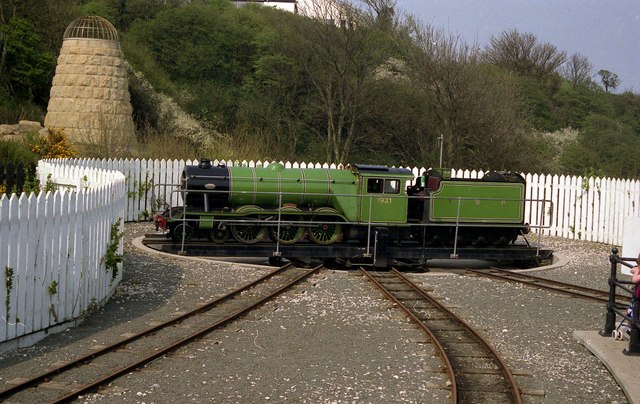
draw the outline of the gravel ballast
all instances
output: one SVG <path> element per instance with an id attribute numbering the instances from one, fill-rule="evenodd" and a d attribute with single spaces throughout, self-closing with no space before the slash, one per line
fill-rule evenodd
<path id="1" fill-rule="evenodd" d="M 155 403 L 172 402 L 372 402 L 448 402 L 445 374 L 436 371 L 439 360 L 421 332 L 359 275 L 352 272 L 326 270 L 248 315 L 198 341 L 117 380 L 99 392 L 82 397 L 80 401 Z M 514 372 L 522 388 L 535 394 L 524 396 L 525 402 L 625 403 L 624 395 L 604 366 L 572 337 L 573 330 L 601 330 L 604 324 L 605 312 L 603 305 L 509 283 L 448 273 L 434 272 L 425 274 L 410 274 L 411 278 L 428 288 L 492 342 Z M 198 302 L 204 303 L 260 276 L 270 269 L 243 264 L 161 257 L 134 249 L 130 241 L 150 230 L 151 224 L 126 224 L 124 278 L 111 301 L 79 326 L 48 337 L 34 346 L 0 354 L 0 386 L 12 379 L 36 374 L 52 364 L 89 352 L 93 346 L 107 344 L 192 308 Z M 552 238 L 543 238 L 543 245 L 568 259 L 568 265 L 535 274 L 600 289 L 607 289 L 609 245 Z"/>

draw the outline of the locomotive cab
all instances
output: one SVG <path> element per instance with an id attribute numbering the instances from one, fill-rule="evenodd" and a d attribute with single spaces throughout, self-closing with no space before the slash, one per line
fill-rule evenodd
<path id="1" fill-rule="evenodd" d="M 399 168 L 392 168 L 381 166 L 355 165 L 362 179 L 360 193 L 359 214 L 358 221 L 366 223 L 406 223 L 407 219 L 408 205 L 406 194 L 405 183 L 414 177 L 410 170 Z"/>
<path id="2" fill-rule="evenodd" d="M 421 176 L 417 177 L 415 183 L 411 186 L 407 188 L 407 195 L 411 197 L 408 202 L 408 222 L 429 223 L 429 210 L 430 196 L 432 192 L 437 191 L 443 178 L 443 174 L 439 170 L 429 169 L 430 170 L 423 171 Z"/>

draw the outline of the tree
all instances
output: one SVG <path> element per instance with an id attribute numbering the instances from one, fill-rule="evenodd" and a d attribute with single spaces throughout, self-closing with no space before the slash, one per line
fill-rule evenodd
<path id="1" fill-rule="evenodd" d="M 55 66 L 55 56 L 60 48 L 65 28 L 74 18 L 73 10 L 79 0 L 0 0 L 0 120 L 13 122 L 21 119 L 42 120 L 49 96 L 49 89 Z"/>
<path id="2" fill-rule="evenodd" d="M 596 94 L 586 86 L 574 86 L 565 82 L 552 100 L 552 115 L 548 120 L 553 122 L 553 129 L 556 130 L 567 128 L 581 129 L 582 128 L 586 118 L 593 114 L 614 115 L 608 98 L 605 93 Z"/>
<path id="3" fill-rule="evenodd" d="M 560 160 L 568 172 L 580 175 L 588 175 L 594 172 L 598 175 L 622 178 L 640 178 L 640 162 L 637 157 L 637 151 L 640 147 L 640 135 L 634 133 L 630 127 L 618 121 L 607 116 L 595 114 L 586 119 L 583 129 L 578 135 L 576 142 L 565 148 Z"/>
<path id="4" fill-rule="evenodd" d="M 259 45 L 259 55 L 254 63 L 252 76 L 245 80 L 237 114 L 238 125 L 234 131 L 234 138 L 242 138 L 248 141 L 244 143 L 262 158 L 280 159 L 287 160 L 301 155 L 309 148 L 311 141 L 301 141 L 309 133 L 305 128 L 308 82 L 300 63 L 289 55 L 283 53 L 281 48 L 289 48 L 301 39 L 291 29 L 291 20 L 294 16 L 281 13 L 269 13 L 277 29 L 264 29 L 255 40 Z M 254 134 L 251 140 L 246 133 Z"/>
<path id="5" fill-rule="evenodd" d="M 562 76 L 569 80 L 574 87 L 580 84 L 588 84 L 591 80 L 591 72 L 593 67 L 586 56 L 579 53 L 575 53 L 568 58 L 562 69 Z"/>
<path id="6" fill-rule="evenodd" d="M 306 105 L 319 119 L 308 128 L 326 142 L 326 158 L 328 162 L 342 163 L 347 162 L 353 146 L 366 135 L 359 130 L 359 124 L 372 112 L 367 106 L 367 100 L 376 82 L 375 72 L 389 55 L 388 46 L 380 32 L 374 28 L 374 18 L 369 10 L 361 11 L 343 4 L 340 9 L 345 20 L 337 26 L 332 22 L 333 10 L 327 10 L 321 0 L 313 0 L 311 4 L 317 18 L 310 20 L 298 19 L 297 34 L 302 40 L 294 49 L 295 59 L 301 63 L 310 86 L 309 101 Z"/>
<path id="7" fill-rule="evenodd" d="M 50 51 L 57 52 L 62 44 L 64 30 L 77 14 L 75 13 L 75 9 L 79 2 L 78 0 L 0 0 L 0 26 L 14 17 L 18 17 L 28 21 L 40 38 L 41 46 Z"/>
<path id="8" fill-rule="evenodd" d="M 615 111 L 611 114 L 617 117 L 622 122 L 632 128 L 636 135 L 640 136 L 640 94 L 637 94 L 627 91 L 611 99 L 613 110 Z"/>
<path id="9" fill-rule="evenodd" d="M 174 9 L 186 3 L 185 1 L 181 0 L 127 0 L 125 1 L 117 0 L 120 4 L 120 10 L 118 23 L 121 29 L 127 30 L 134 21 L 139 20 L 152 20 L 159 12 L 170 9 Z"/>
<path id="10" fill-rule="evenodd" d="M 601 76 L 601 80 L 606 92 L 608 93 L 609 89 L 614 90 L 619 86 L 620 82 L 618 75 L 605 69 L 600 69 L 597 74 Z"/>
<path id="11" fill-rule="evenodd" d="M 6 86 L 11 94 L 21 99 L 35 100 L 45 104 L 48 97 L 49 87 L 55 65 L 55 58 L 52 53 L 45 50 L 39 36 L 32 25 L 27 21 L 18 17 L 12 17 L 7 23 L 0 27 L 0 85 Z"/>
<path id="12" fill-rule="evenodd" d="M 498 37 L 491 37 L 489 46 L 487 46 L 483 55 L 483 59 L 487 62 L 514 72 L 520 75 L 540 78 L 553 73 L 566 61 L 566 52 L 558 50 L 557 47 L 549 43 L 540 43 L 535 35 L 530 33 L 521 33 L 514 29 L 502 32 Z"/>
<path id="13" fill-rule="evenodd" d="M 119 8 L 119 0 L 92 0 L 80 5 L 76 9 L 77 13 L 82 16 L 101 16 L 117 27 L 119 18 L 121 11 Z"/>
<path id="14" fill-rule="evenodd" d="M 396 16 L 396 0 L 361 0 L 361 2 L 369 8 L 374 14 L 375 20 L 374 22 L 381 31 L 392 32 L 398 27 L 398 20 Z"/>
<path id="15" fill-rule="evenodd" d="M 444 138 L 444 155 L 443 162 L 445 166 L 519 169 L 526 153 L 521 146 L 528 129 L 522 113 L 523 108 L 514 76 L 491 66 L 480 63 L 480 56 L 477 50 L 469 46 L 456 37 L 448 36 L 430 27 L 425 27 L 415 24 L 413 35 L 416 45 L 409 54 L 408 59 L 411 72 L 410 83 L 419 89 L 426 105 L 423 132 L 417 138 L 408 140 L 419 147 L 421 155 L 433 157 L 427 164 L 437 165 L 438 161 L 433 159 L 436 140 L 441 134 Z"/>
<path id="16" fill-rule="evenodd" d="M 239 93 L 246 78 L 251 74 L 256 52 L 255 36 L 261 25 L 253 7 L 234 9 L 227 0 L 216 0 L 207 3 L 194 2 L 175 9 L 166 9 L 158 13 L 155 19 L 146 21 L 138 19 L 127 33 L 125 41 L 127 49 L 136 49 L 137 56 L 142 57 L 147 61 L 146 54 L 152 55 L 153 65 L 161 67 L 158 73 L 166 72 L 170 81 L 182 88 L 179 93 L 181 106 L 198 118 L 216 124 L 218 131 L 229 132 L 235 124 Z"/>
<path id="17" fill-rule="evenodd" d="M 152 51 L 159 65 L 164 67 L 172 79 L 179 82 L 213 80 L 221 84 L 230 82 L 239 83 L 243 74 L 250 68 L 250 61 L 242 58 L 248 53 L 251 38 L 247 38 L 246 31 L 234 18 L 236 14 L 227 2 L 218 1 L 208 4 L 193 3 L 177 9 L 168 9 L 158 13 L 155 19 L 147 21 L 140 21 L 132 27 L 128 34 L 138 43 L 145 46 Z"/>

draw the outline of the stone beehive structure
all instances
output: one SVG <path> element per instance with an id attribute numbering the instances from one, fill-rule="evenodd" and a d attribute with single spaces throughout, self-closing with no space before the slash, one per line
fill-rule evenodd
<path id="1" fill-rule="evenodd" d="M 114 26 L 104 18 L 96 16 L 89 16 L 76 18 L 66 29 L 50 94 L 50 99 L 45 120 L 45 127 L 64 128 L 71 142 L 78 144 L 92 144 L 110 142 L 112 137 L 124 138 L 133 136 L 134 130 L 126 70 L 117 32 Z"/>

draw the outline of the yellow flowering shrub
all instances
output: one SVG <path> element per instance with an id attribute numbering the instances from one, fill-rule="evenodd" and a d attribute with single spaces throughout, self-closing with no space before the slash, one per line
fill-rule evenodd
<path id="1" fill-rule="evenodd" d="M 69 142 L 64 129 L 59 129 L 47 128 L 48 132 L 46 135 L 37 137 L 33 142 L 29 144 L 30 149 L 41 158 L 69 158 L 77 156 L 77 152 L 73 146 Z"/>

